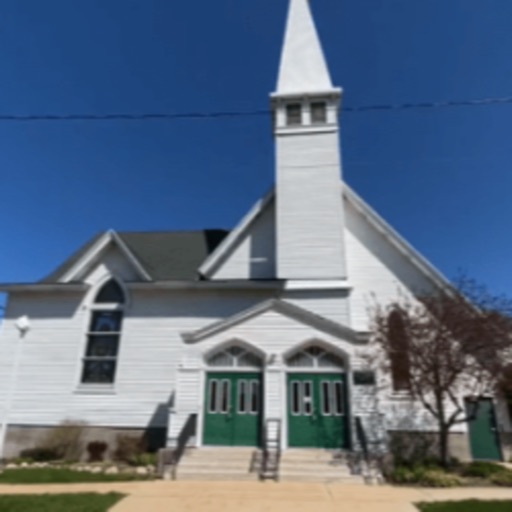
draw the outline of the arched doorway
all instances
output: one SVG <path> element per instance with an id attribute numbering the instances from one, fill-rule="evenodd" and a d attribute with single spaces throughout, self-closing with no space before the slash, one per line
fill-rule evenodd
<path id="1" fill-rule="evenodd" d="M 203 444 L 215 446 L 259 446 L 261 441 L 261 430 L 263 391 L 263 382 L 262 375 L 263 359 L 258 355 L 241 346 L 233 345 L 209 356 L 206 361 L 208 368 L 206 377 Z"/>
<path id="2" fill-rule="evenodd" d="M 287 386 L 288 404 L 288 446 L 293 447 L 302 447 L 336 449 L 350 448 L 349 420 L 345 367 L 345 363 L 342 358 L 316 345 L 312 345 L 291 355 L 286 361 L 288 366 Z"/>

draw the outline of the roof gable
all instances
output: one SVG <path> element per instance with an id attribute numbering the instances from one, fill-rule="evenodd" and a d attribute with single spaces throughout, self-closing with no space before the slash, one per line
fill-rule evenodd
<path id="1" fill-rule="evenodd" d="M 242 219 L 239 223 L 208 258 L 204 261 L 198 271 L 205 277 L 211 279 L 275 279 L 275 256 L 276 252 L 275 239 L 275 194 L 273 188 L 268 194 L 256 203 Z"/>
<path id="2" fill-rule="evenodd" d="M 78 276 L 83 269 L 97 261 L 112 245 L 116 246 L 134 269 L 141 281 L 163 281 L 168 280 L 189 281 L 198 279 L 198 267 L 226 236 L 227 232 L 223 230 L 204 230 L 206 231 L 183 232 L 122 232 L 118 233 L 111 231 L 97 235 L 88 242 L 41 282 L 46 284 L 55 283 L 71 282 Z"/>
<path id="3" fill-rule="evenodd" d="M 150 281 L 151 277 L 119 236 L 115 231 L 108 231 L 98 238 L 84 251 L 75 260 L 58 278 L 58 282 L 67 283 L 81 280 L 88 269 L 89 269 L 101 260 L 102 256 L 108 252 L 114 246 L 130 265 L 141 280 Z"/>

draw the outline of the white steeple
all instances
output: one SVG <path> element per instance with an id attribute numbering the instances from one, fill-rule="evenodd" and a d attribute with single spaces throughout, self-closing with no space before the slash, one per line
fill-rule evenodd
<path id="1" fill-rule="evenodd" d="M 277 90 L 272 96 L 272 105 L 275 115 L 276 159 L 276 224 L 277 274 L 280 279 L 295 280 L 345 280 L 346 275 L 344 232 L 344 213 L 341 180 L 341 165 L 338 117 L 341 89 L 333 87 L 309 5 L 309 0 L 291 0 L 285 39 L 282 54 Z"/>
<path id="2" fill-rule="evenodd" d="M 288 94 L 310 92 L 324 92 L 333 88 L 329 72 L 315 25 L 312 16 L 308 0 L 291 0 L 290 4 L 285 38 L 281 58 L 281 62 L 276 93 L 281 94 Z"/>

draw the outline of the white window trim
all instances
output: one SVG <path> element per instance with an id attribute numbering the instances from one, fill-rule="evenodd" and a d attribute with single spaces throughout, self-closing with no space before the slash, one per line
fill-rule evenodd
<path id="1" fill-rule="evenodd" d="M 106 277 L 99 282 L 90 293 L 86 302 L 86 307 L 87 313 L 84 317 L 84 340 L 82 344 L 78 367 L 77 383 L 74 392 L 76 394 L 105 395 L 110 395 L 117 394 L 116 388 L 119 372 L 119 362 L 121 358 L 121 349 L 123 342 L 123 325 L 128 307 L 129 296 L 124 285 L 121 280 L 116 277 L 111 275 Z M 89 343 L 89 338 L 92 334 L 97 336 L 102 335 L 117 335 L 118 339 L 117 356 L 111 357 L 115 362 L 114 381 L 111 383 L 89 383 L 83 382 L 83 376 L 86 361 L 94 359 L 86 356 Z M 90 331 L 91 322 L 94 314 L 102 311 L 113 312 L 117 311 L 121 312 L 121 331 L 115 332 L 98 332 Z M 96 303 L 95 301 L 102 288 L 112 280 L 116 281 L 123 291 L 124 297 L 124 304 L 112 303 Z M 96 359 L 110 359 L 106 357 Z"/>

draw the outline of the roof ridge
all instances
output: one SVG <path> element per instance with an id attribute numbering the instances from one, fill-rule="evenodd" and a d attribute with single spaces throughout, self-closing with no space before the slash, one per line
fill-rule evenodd
<path id="1" fill-rule="evenodd" d="M 151 230 L 145 231 L 147 230 L 135 231 L 116 231 L 116 233 L 121 235 L 126 234 L 185 234 L 189 233 L 194 234 L 214 231 L 221 232 L 229 232 L 230 230 L 226 228 L 203 228 L 205 229 L 187 230 Z"/>

